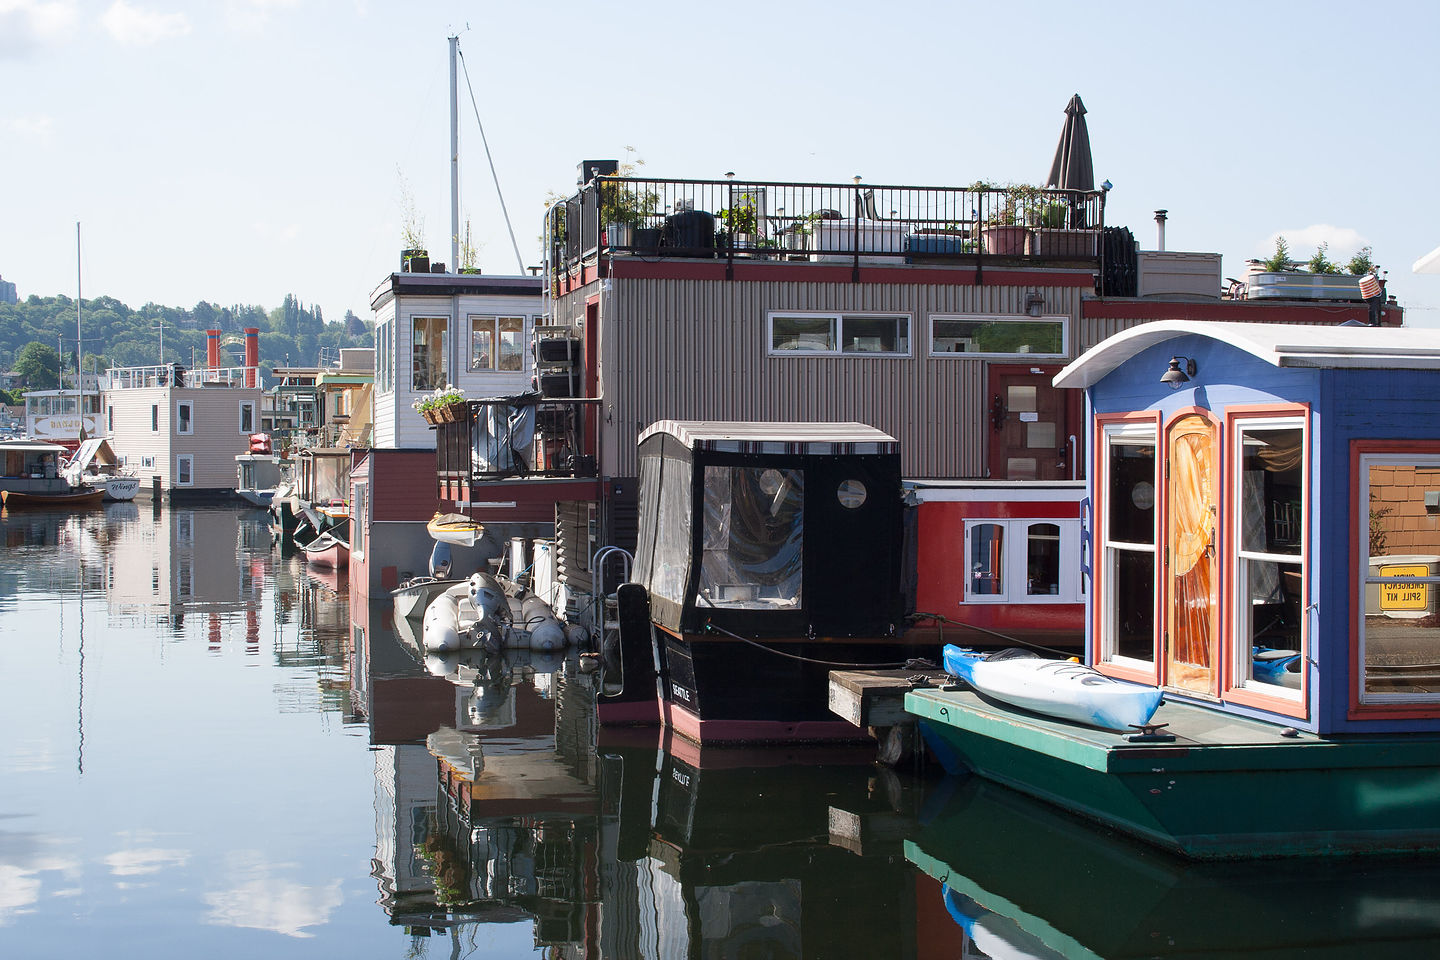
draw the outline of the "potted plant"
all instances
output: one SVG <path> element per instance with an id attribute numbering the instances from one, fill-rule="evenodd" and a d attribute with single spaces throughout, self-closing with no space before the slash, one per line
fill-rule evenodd
<path id="1" fill-rule="evenodd" d="M 447 385 L 412 401 L 412 407 L 420 413 L 428 423 L 434 425 L 446 422 L 456 422 L 468 418 L 468 410 L 463 390 L 452 385 Z"/>
<path id="2" fill-rule="evenodd" d="M 600 185 L 600 221 L 604 226 L 606 244 L 612 248 L 628 248 L 634 244 L 634 231 L 645 226 L 658 203 L 658 196 L 652 191 L 642 191 L 634 183 L 603 179 Z"/>
<path id="3" fill-rule="evenodd" d="M 1081 211 L 1072 211 L 1070 198 L 1063 194 L 1042 192 L 1037 203 L 1031 210 L 1031 222 L 1033 233 L 1031 253 L 1040 256 L 1063 257 L 1097 257 L 1098 231 L 1079 228 L 1083 215 L 1071 216 Z"/>
<path id="4" fill-rule="evenodd" d="M 1043 193 L 1038 187 L 1028 184 L 1007 184 L 996 193 L 987 184 L 976 184 L 972 189 L 987 191 L 991 206 L 982 231 L 985 253 L 1012 256 L 1024 255 L 1027 251 L 1031 236 L 1029 224 L 1040 204 Z"/>
<path id="5" fill-rule="evenodd" d="M 758 229 L 757 211 L 755 205 L 742 199 L 737 205 L 720 211 L 720 221 L 723 225 L 722 232 L 730 244 L 736 249 L 749 250 L 754 248 Z"/>

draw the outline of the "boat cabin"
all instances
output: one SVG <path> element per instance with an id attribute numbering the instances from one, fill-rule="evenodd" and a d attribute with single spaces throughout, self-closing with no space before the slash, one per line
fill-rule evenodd
<path id="1" fill-rule="evenodd" d="M 827 678 L 833 662 L 903 661 L 903 600 L 900 585 L 903 537 L 900 459 L 897 441 L 878 430 L 858 423 L 777 423 L 661 421 L 642 432 L 639 442 L 639 534 L 632 581 L 645 587 L 661 673 L 664 719 L 693 740 L 825 739 L 831 727 L 853 736 L 861 731 L 833 718 L 827 707 Z"/>
<path id="2" fill-rule="evenodd" d="M 34 493 L 50 493 L 68 490 L 71 486 L 61 475 L 59 460 L 71 451 L 65 446 L 47 441 L 28 439 L 0 441 L 0 490 Z"/>
<path id="3" fill-rule="evenodd" d="M 1088 592 L 1087 659 L 1103 673 L 1164 688 L 1168 697 L 1319 733 L 1440 730 L 1440 403 L 1440 331 L 1404 328 L 1247 324 L 1174 320 L 1134 326 L 1098 344 L 1055 376 L 1056 386 L 1084 388 L 1089 418 L 1087 475 L 1094 507 L 1092 587 Z"/>

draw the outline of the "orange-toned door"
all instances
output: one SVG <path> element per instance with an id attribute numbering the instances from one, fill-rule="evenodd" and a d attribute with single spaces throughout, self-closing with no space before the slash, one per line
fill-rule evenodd
<path id="1" fill-rule="evenodd" d="M 1169 429 L 1166 442 L 1166 622 L 1165 635 L 1166 679 L 1169 686 L 1218 696 L 1218 563 L 1215 540 L 1217 523 L 1216 490 L 1217 432 L 1215 424 L 1203 415 L 1193 414 L 1179 418 Z"/>
<path id="2" fill-rule="evenodd" d="M 1073 479 L 1082 476 L 1073 469 L 1078 466 L 1069 428 L 1069 400 L 1080 391 L 1056 389 L 1050 382 L 1060 366 L 1022 366 L 994 364 L 988 369 L 988 393 L 990 397 L 990 435 L 988 469 L 990 479 L 1033 480 Z"/>

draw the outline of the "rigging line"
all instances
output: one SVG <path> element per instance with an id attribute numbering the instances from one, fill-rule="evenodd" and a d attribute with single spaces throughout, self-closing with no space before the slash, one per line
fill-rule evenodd
<path id="1" fill-rule="evenodd" d="M 482 143 L 497 191 L 497 195 L 517 262 L 518 273 L 524 276 L 525 268 L 514 235 L 513 230 L 498 179 L 480 117 L 463 52 L 457 43 L 456 48 L 466 80 L 466 84 L 481 137 Z"/>
<path id="2" fill-rule="evenodd" d="M 705 627 L 733 638 L 775 655 L 802 662 L 823 666 L 854 669 L 901 669 L 909 666 L 910 660 L 878 663 L 857 663 L 829 661 L 792 654 L 771 647 L 718 626 L 711 622 L 706 622 Z"/>

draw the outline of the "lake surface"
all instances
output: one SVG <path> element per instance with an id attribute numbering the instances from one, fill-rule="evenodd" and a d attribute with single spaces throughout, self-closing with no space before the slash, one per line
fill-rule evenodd
<path id="1" fill-rule="evenodd" d="M 1188 865 L 980 780 L 951 780 L 875 766 L 867 750 L 703 750 L 648 730 L 599 730 L 593 718 L 594 677 L 566 658 L 425 661 L 413 646 L 414 627 L 272 544 L 263 513 L 243 509 L 164 507 L 127 503 L 83 514 L 0 513 L 0 957 L 410 957 L 803 958 L 1435 956 L 1440 952 L 1440 867 L 1428 860 Z"/>

